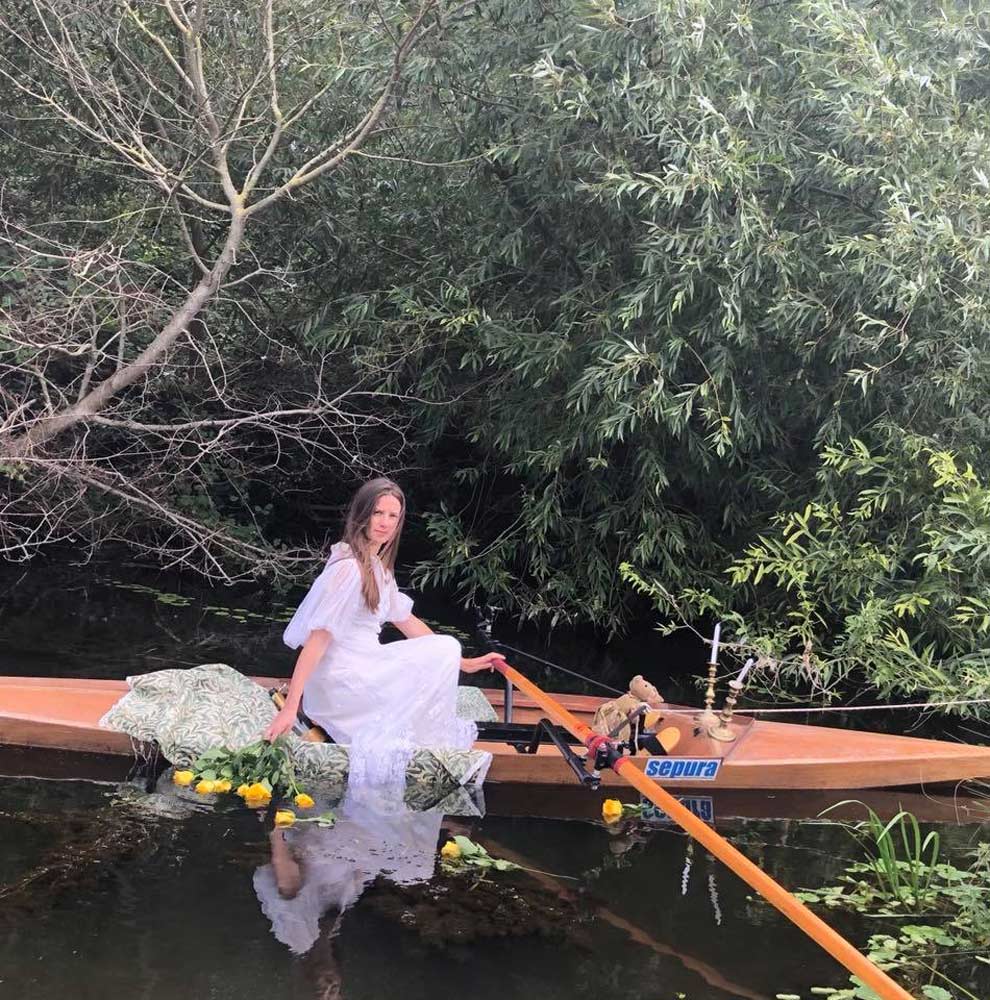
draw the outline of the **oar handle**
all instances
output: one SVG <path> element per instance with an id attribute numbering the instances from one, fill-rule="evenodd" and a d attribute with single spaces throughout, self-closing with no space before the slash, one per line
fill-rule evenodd
<path id="1" fill-rule="evenodd" d="M 645 797 L 657 804 L 670 818 L 720 860 L 884 1000 L 913 1000 L 910 994 L 794 896 L 747 858 L 712 828 L 701 820 L 637 767 L 630 757 L 614 757 L 611 767 Z M 493 667 L 537 703 L 551 719 L 568 730 L 591 751 L 603 738 L 509 664 L 504 662 Z"/>

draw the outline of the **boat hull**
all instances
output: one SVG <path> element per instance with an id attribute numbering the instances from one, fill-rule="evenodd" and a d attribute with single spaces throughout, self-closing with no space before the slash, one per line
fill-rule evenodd
<path id="1" fill-rule="evenodd" d="M 920 822 L 960 825 L 990 823 L 990 799 L 968 796 L 949 789 L 850 789 L 818 790 L 708 789 L 702 792 L 670 788 L 680 802 L 707 821 L 716 824 L 735 819 L 808 820 L 818 818 L 827 808 L 829 820 L 860 821 L 868 808 L 886 821 L 903 809 L 912 813 Z M 75 780 L 116 785 L 136 779 L 152 786 L 167 764 L 163 759 L 139 760 L 124 754 L 7 746 L 0 747 L 0 777 L 34 780 Z M 488 780 L 484 786 L 485 813 L 495 816 L 596 821 L 601 817 L 602 792 L 595 793 L 571 780 L 568 784 L 542 785 Z M 628 787 L 610 791 L 608 795 L 629 801 L 639 801 Z M 657 817 L 655 825 L 664 825 L 662 817 Z"/>
<path id="2" fill-rule="evenodd" d="M 736 719 L 731 742 L 717 741 L 699 731 L 693 711 L 671 706 L 663 724 L 678 727 L 682 739 L 667 759 L 638 755 L 632 760 L 671 792 L 708 792 L 712 790 L 850 790 L 939 784 L 990 778 L 990 747 L 815 726 Z M 132 757 L 146 749 L 126 735 L 99 727 L 99 719 L 128 690 L 124 681 L 75 679 L 0 677 L 0 745 Z M 547 743 L 526 754 L 503 742 L 479 742 L 476 746 L 494 754 L 487 782 L 515 785 L 565 786 L 575 784 L 574 775 L 559 752 Z M 561 704 L 587 722 L 603 699 L 585 696 L 560 695 Z M 538 721 L 541 713 L 527 698 L 516 694 L 512 719 L 526 724 Z M 602 785 L 620 788 L 623 780 L 611 772 L 604 772 Z M 502 709 L 502 691 L 484 691 L 497 712 Z M 271 686 L 285 679 L 255 678 L 260 685 Z"/>

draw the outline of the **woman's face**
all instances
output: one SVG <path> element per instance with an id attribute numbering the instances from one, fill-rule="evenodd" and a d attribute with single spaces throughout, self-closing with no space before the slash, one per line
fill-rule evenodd
<path id="1" fill-rule="evenodd" d="M 386 545 L 394 536 L 398 526 L 402 512 L 402 504 L 397 498 L 389 494 L 382 494 L 376 501 L 373 512 L 366 530 L 370 542 L 375 545 L 382 546 Z"/>

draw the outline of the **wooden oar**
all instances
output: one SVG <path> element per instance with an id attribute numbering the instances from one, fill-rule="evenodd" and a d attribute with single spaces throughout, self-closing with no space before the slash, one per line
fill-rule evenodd
<path id="1" fill-rule="evenodd" d="M 654 802 L 672 819 L 823 948 L 884 1000 L 913 1000 L 910 995 L 890 977 L 797 899 L 654 781 L 637 768 L 629 757 L 612 755 L 608 765 L 644 796 Z M 590 757 L 606 738 L 595 732 L 505 661 L 492 666 L 541 707 L 550 719 L 566 729 L 586 746 Z"/>
<path id="2" fill-rule="evenodd" d="M 658 941 L 644 930 L 602 904 L 592 901 L 595 914 L 603 920 L 623 932 L 635 943 L 646 946 L 656 953 L 676 959 L 687 969 L 697 974 L 707 983 L 722 992 L 739 1000 L 771 1000 L 766 994 L 756 992 L 729 980 L 717 969 L 700 959 Z M 482 834 L 478 839 L 491 853 L 521 866 L 528 878 L 538 882 L 561 898 L 577 902 L 580 894 L 562 885 L 555 876 L 536 870 L 536 863 Z"/>

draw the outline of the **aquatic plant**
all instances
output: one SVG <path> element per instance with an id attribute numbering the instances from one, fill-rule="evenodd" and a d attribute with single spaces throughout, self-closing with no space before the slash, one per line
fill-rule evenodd
<path id="1" fill-rule="evenodd" d="M 848 827 L 870 856 L 866 862 L 849 863 L 836 885 L 795 893 L 803 902 L 859 912 L 871 918 L 900 922 L 891 929 L 869 936 L 865 950 L 872 961 L 886 969 L 896 968 L 916 980 L 919 995 L 930 1000 L 977 999 L 975 995 L 938 968 L 957 961 L 962 972 L 953 971 L 956 976 L 972 975 L 976 963 L 990 964 L 985 954 L 990 944 L 990 904 L 987 887 L 990 876 L 990 844 L 981 843 L 971 855 L 971 864 L 966 870 L 938 860 L 939 840 L 922 834 L 914 816 L 903 811 L 885 824 L 871 810 L 866 821 Z M 874 994 L 854 980 L 851 988 L 839 989 L 817 988 L 811 992 L 837 1000 L 874 1000 Z"/>
<path id="2" fill-rule="evenodd" d="M 532 937 L 571 941 L 580 948 L 587 949 L 587 936 L 582 926 L 590 919 L 582 899 L 560 891 L 560 887 L 537 884 L 534 880 L 506 882 L 496 878 L 464 878 L 465 871 L 415 883 L 399 885 L 382 876 L 375 880 L 361 904 L 400 927 L 403 933 L 413 933 L 427 946 L 441 950 L 456 946 L 497 942 Z"/>
<path id="3" fill-rule="evenodd" d="M 49 912 L 54 904 L 64 897 L 78 897 L 92 888 L 123 864 L 143 859 L 158 850 L 173 836 L 173 827 L 149 823 L 148 817 L 134 814 L 124 802 L 86 811 L 45 811 L 33 809 L 0 814 L 0 818 L 27 825 L 38 836 L 43 829 L 54 834 L 54 843 L 32 867 L 11 881 L 0 882 L 0 923 L 15 925 L 26 917 Z"/>
<path id="4" fill-rule="evenodd" d="M 940 849 L 940 835 L 934 830 L 923 836 L 917 818 L 906 810 L 901 810 L 885 824 L 876 812 L 858 800 L 844 800 L 823 811 L 823 816 L 835 809 L 848 805 L 862 805 L 868 814 L 866 819 L 853 824 L 845 823 L 841 824 L 865 850 L 869 860 L 866 866 L 876 877 L 878 888 L 891 901 L 904 902 L 922 912 L 933 901 L 932 880 L 936 870 Z"/>

